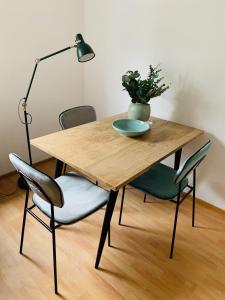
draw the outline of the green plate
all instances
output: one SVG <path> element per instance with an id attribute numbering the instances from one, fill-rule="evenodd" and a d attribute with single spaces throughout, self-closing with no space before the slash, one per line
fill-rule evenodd
<path id="1" fill-rule="evenodd" d="M 150 130 L 150 126 L 149 123 L 138 120 L 130 119 L 121 119 L 113 122 L 112 127 L 119 133 L 129 137 L 139 136 L 144 134 L 145 133 Z"/>

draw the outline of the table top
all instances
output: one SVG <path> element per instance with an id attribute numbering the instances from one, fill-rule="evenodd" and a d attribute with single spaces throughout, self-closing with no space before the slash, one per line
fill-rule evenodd
<path id="1" fill-rule="evenodd" d="M 114 116 L 65 130 L 60 131 L 37 138 L 31 140 L 31 144 L 39 149 L 60 160 L 72 167 L 81 174 L 94 181 L 97 181 L 100 186 L 116 191 L 143 173 L 152 166 L 157 163 L 202 134 L 204 131 L 177 123 L 153 117 L 151 117 L 152 125 L 152 129 L 147 133 L 142 136 L 131 138 L 120 135 L 112 128 L 112 122 L 117 119 L 126 118 L 128 114 L 120 114 Z"/>

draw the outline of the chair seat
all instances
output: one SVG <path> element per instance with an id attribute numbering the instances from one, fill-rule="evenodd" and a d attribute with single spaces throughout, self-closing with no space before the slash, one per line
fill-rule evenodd
<path id="1" fill-rule="evenodd" d="M 175 184 L 174 182 L 174 178 L 176 173 L 176 171 L 172 168 L 163 164 L 159 163 L 146 172 L 130 183 L 130 185 L 147 193 L 161 199 L 166 200 L 172 199 L 178 195 L 179 189 L 179 184 Z M 186 177 L 182 182 L 181 190 L 183 190 L 188 184 L 188 180 Z"/>
<path id="2" fill-rule="evenodd" d="M 56 181 L 59 185 L 62 190 L 64 198 L 64 204 L 62 208 L 54 207 L 55 221 L 62 224 L 69 224 L 74 223 L 84 218 L 93 213 L 106 204 L 109 198 L 109 192 L 95 185 L 84 178 L 72 172 L 67 174 L 56 179 Z M 43 200 L 36 194 L 34 194 L 33 199 L 34 204 L 45 214 L 51 218 L 51 208 L 50 204 Z"/>

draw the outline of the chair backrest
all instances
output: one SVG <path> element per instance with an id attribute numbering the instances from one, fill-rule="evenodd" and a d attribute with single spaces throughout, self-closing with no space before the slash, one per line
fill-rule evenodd
<path id="1" fill-rule="evenodd" d="M 208 151 L 211 146 L 211 141 L 208 141 L 207 143 L 198 150 L 191 156 L 185 160 L 176 173 L 174 180 L 174 181 L 176 184 L 181 182 L 188 174 L 198 166 L 205 157 L 207 155 Z"/>
<path id="2" fill-rule="evenodd" d="M 28 185 L 33 192 L 39 196 L 44 200 L 55 206 L 60 207 L 62 207 L 64 203 L 63 196 L 61 189 L 55 180 L 50 177 L 46 174 L 38 170 L 31 166 L 21 159 L 18 155 L 14 153 L 10 153 L 9 158 L 11 162 L 20 175 L 25 179 Z"/>
<path id="3" fill-rule="evenodd" d="M 63 112 L 59 115 L 59 122 L 62 128 L 62 129 L 66 129 L 84 124 L 91 122 L 96 121 L 96 114 L 95 109 L 91 106 L 78 106 L 80 107 L 75 107 L 67 110 Z"/>

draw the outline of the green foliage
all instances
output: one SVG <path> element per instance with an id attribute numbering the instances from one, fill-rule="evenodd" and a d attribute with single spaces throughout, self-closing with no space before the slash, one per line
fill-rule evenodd
<path id="1" fill-rule="evenodd" d="M 124 88 L 129 94 L 131 98 L 133 103 L 140 103 L 145 104 L 149 102 L 152 98 L 159 96 L 166 91 L 169 87 L 169 86 L 164 83 L 160 82 L 164 79 L 164 77 L 160 77 L 160 72 L 163 70 L 159 68 L 159 66 L 154 67 L 153 68 L 151 64 L 149 67 L 149 73 L 146 80 L 141 80 L 141 77 L 138 71 L 129 71 L 124 75 L 122 77 L 122 84 Z"/>

